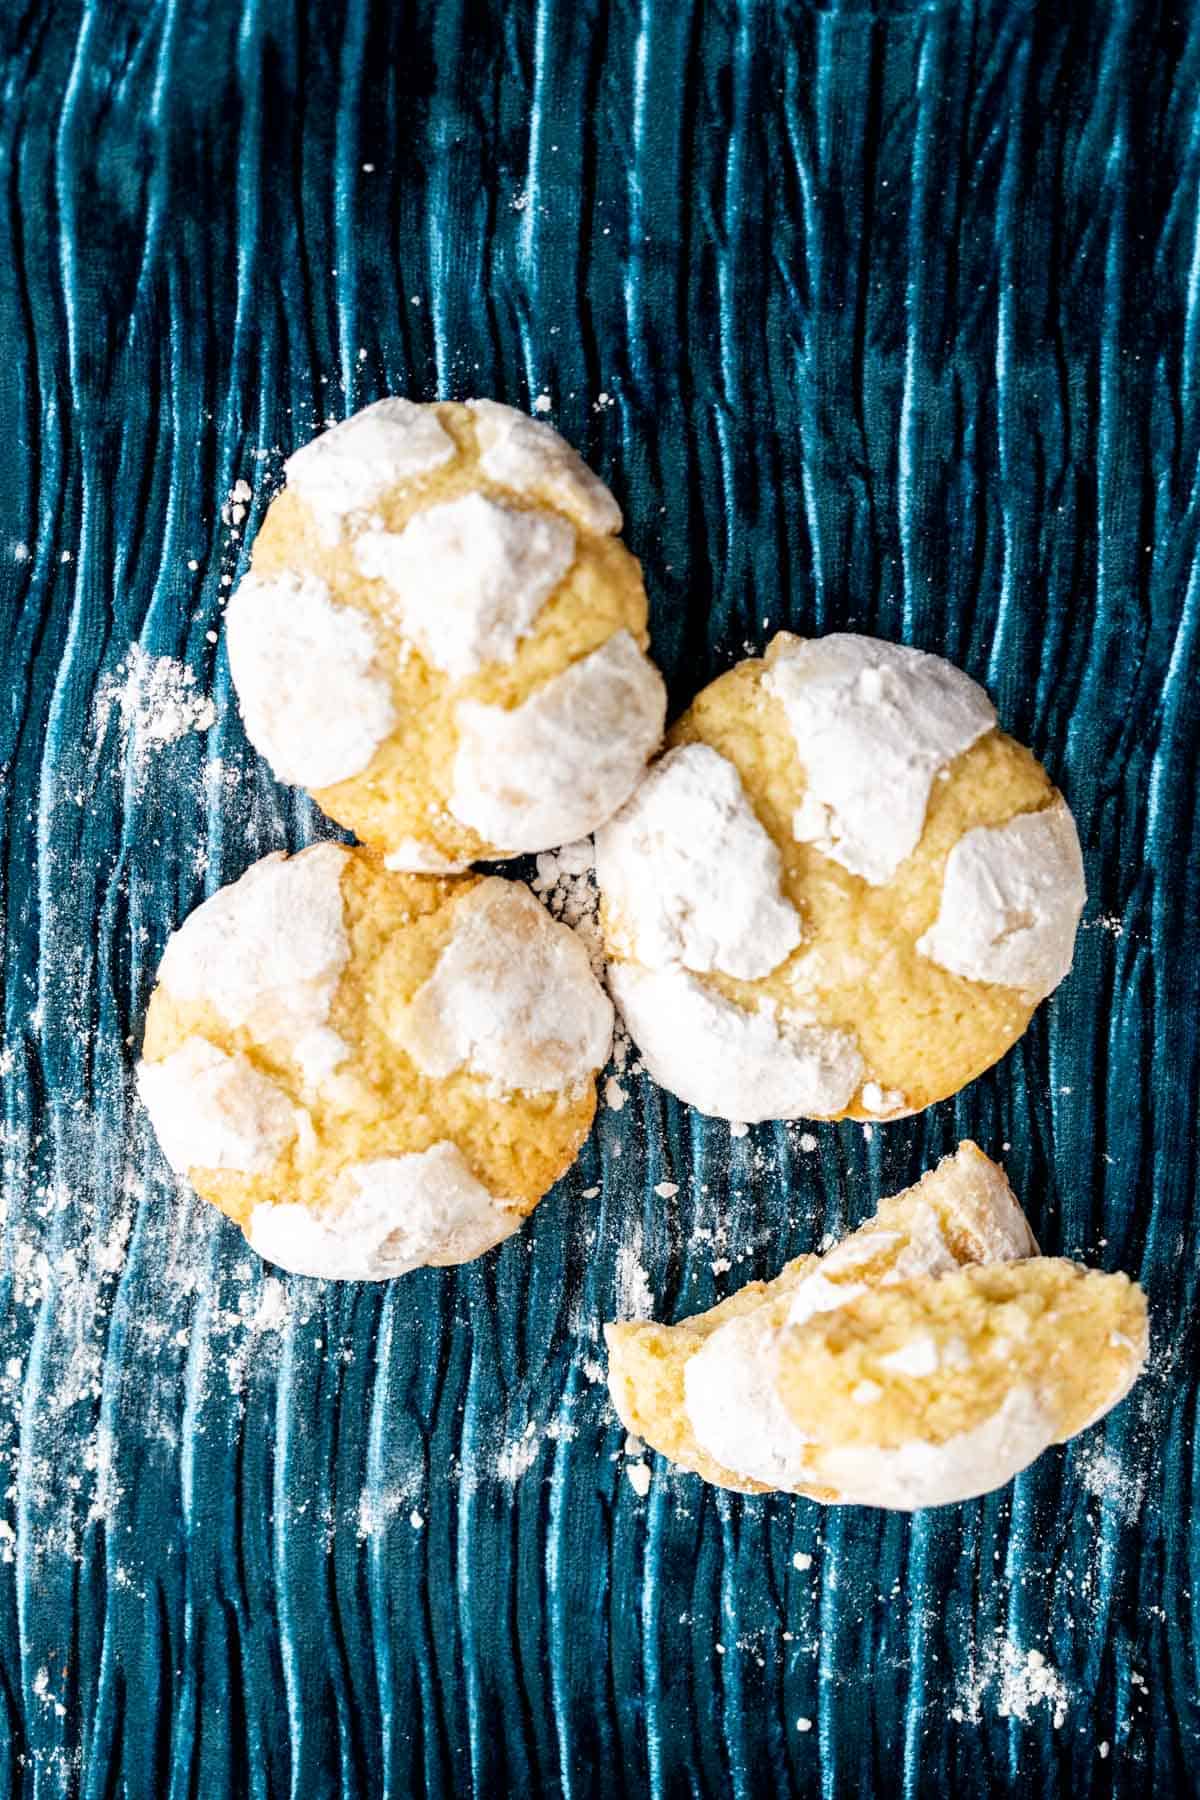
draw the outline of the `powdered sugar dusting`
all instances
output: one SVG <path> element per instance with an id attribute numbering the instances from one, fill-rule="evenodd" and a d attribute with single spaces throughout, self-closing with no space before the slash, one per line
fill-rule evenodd
<path id="1" fill-rule="evenodd" d="M 621 513 L 611 493 L 571 446 L 549 425 L 494 401 L 482 399 L 469 402 L 475 420 L 476 434 L 481 454 L 480 467 L 487 478 L 518 493 L 532 495 L 560 508 L 587 529 L 606 534 L 621 530 Z"/>
<path id="2" fill-rule="evenodd" d="M 126 752 L 136 782 L 141 786 L 154 753 L 193 732 L 206 732 L 216 721 L 215 703 L 200 690 L 196 674 L 186 664 L 166 656 L 152 656 L 135 643 L 114 672 L 102 678 L 95 690 L 94 721 L 98 740 L 103 738 L 115 713 L 118 720 Z"/>
<path id="3" fill-rule="evenodd" d="M 635 963 L 614 962 L 607 971 L 610 989 L 653 1077 L 664 1087 L 704 1113 L 741 1123 L 800 1116 L 832 1117 L 848 1104 L 861 1078 L 864 1063 L 851 1035 L 822 1027 L 803 1015 L 764 1000 L 756 1011 L 745 1010 L 683 969 L 649 970 Z"/>
<path id="4" fill-rule="evenodd" d="M 336 985 L 350 952 L 343 921 L 340 883 L 348 851 L 341 845 L 324 842 L 289 859 L 277 852 L 256 862 L 238 881 L 221 889 L 194 911 L 169 939 L 159 967 L 159 981 L 178 999 L 208 1002 L 231 1027 L 250 1025 L 265 1042 L 274 1042 L 297 1063 L 306 1079 L 323 1080 L 346 1050 L 326 1024 Z"/>
<path id="5" fill-rule="evenodd" d="M 390 685 L 378 664 L 379 636 L 373 621 L 363 612 L 335 603 L 326 585 L 315 577 L 284 570 L 271 577 L 247 576 L 234 595 L 228 611 L 227 636 L 230 665 L 247 734 L 281 780 L 318 788 L 348 779 L 365 769 L 396 721 Z"/>
<path id="6" fill-rule="evenodd" d="M 636 1223 L 629 1232 L 629 1241 L 618 1246 L 616 1257 L 615 1290 L 617 1317 L 621 1320 L 652 1317 L 656 1308 L 648 1272 L 641 1259 L 642 1245 L 642 1229 Z"/>
<path id="7" fill-rule="evenodd" d="M 938 915 L 932 927 L 917 941 L 916 950 L 946 969 L 970 979 L 1013 986 L 1041 998 L 1055 989 L 1070 969 L 1078 920 L 1086 897 L 1082 856 L 1075 824 L 1065 802 L 1059 800 L 1043 811 L 1018 815 L 1003 826 L 970 829 L 952 846 L 947 860 Z"/>
<path id="8" fill-rule="evenodd" d="M 258 1204 L 247 1223 L 247 1239 L 263 1257 L 297 1273 L 335 1280 L 387 1280 L 426 1265 L 440 1266 L 471 1260 L 495 1246 L 520 1226 L 521 1213 L 502 1206 L 474 1176 L 455 1143 L 439 1142 L 424 1151 L 348 1165 L 339 1175 L 330 1209 L 319 1215 L 298 1203 Z"/>
<path id="9" fill-rule="evenodd" d="M 1029 1723 L 1038 1713 L 1049 1713 L 1054 1729 L 1064 1725 L 1073 1695 L 1055 1666 L 1036 1648 L 1022 1649 L 1016 1640 L 1000 1632 L 980 1653 L 973 1651 L 965 1678 L 950 1716 L 957 1722 L 979 1723 L 989 1703 L 999 1717 Z"/>
<path id="10" fill-rule="evenodd" d="M 346 525 L 353 526 L 393 487 L 428 474 L 453 459 L 457 452 L 453 438 L 444 430 L 433 407 L 416 404 L 402 397 L 388 397 L 362 409 L 294 452 L 286 464 L 288 485 L 311 510 L 323 541 L 331 546 L 338 542 Z"/>

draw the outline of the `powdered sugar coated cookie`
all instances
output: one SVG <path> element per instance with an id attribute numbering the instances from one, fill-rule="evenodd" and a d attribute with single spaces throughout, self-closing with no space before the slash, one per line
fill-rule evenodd
<path id="1" fill-rule="evenodd" d="M 253 569 L 230 600 L 228 631 L 230 664 L 248 734 L 281 778 L 306 786 L 326 812 L 386 854 L 393 868 L 453 871 L 481 858 L 543 850 L 588 834 L 625 800 L 662 737 L 666 691 L 647 654 L 646 601 L 638 563 L 618 540 L 621 514 L 607 488 L 551 426 L 492 401 L 426 405 L 392 397 L 369 406 L 298 450 L 287 462 L 288 485 L 272 504 L 255 543 Z"/>
<path id="2" fill-rule="evenodd" d="M 289 1269 L 334 1278 L 383 1279 L 415 1266 L 466 1261 L 511 1234 L 574 1157 L 595 1109 L 594 1076 L 608 1057 L 612 1006 L 593 975 L 584 945 L 516 882 L 391 873 L 371 850 L 322 843 L 294 857 L 268 856 L 196 909 L 167 943 L 150 1007 L 137 1085 L 170 1165 L 242 1227 L 254 1248 Z"/>

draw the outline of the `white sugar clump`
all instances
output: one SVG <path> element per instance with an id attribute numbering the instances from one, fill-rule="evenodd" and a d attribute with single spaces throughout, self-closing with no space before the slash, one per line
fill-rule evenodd
<path id="1" fill-rule="evenodd" d="M 652 969 L 679 966 L 698 972 L 717 970 L 747 980 L 765 975 L 784 960 L 801 939 L 800 917 L 781 891 L 782 864 L 778 850 L 754 812 L 735 766 L 709 746 L 695 742 L 670 751 L 650 770 L 626 806 L 596 834 L 597 882 L 613 913 L 617 930 L 628 932 L 630 955 Z"/>
<path id="2" fill-rule="evenodd" d="M 400 532 L 368 531 L 356 540 L 354 554 L 360 572 L 383 583 L 397 627 L 432 665 L 460 680 L 488 664 L 509 661 L 575 558 L 575 533 L 568 521 L 551 514 L 512 508 L 476 492 L 417 513 Z"/>
<path id="3" fill-rule="evenodd" d="M 568 927 L 553 920 L 524 885 L 492 877 L 468 892 L 455 906 L 452 934 L 431 974 L 394 1025 L 394 1035 L 425 1074 L 441 1078 L 464 1066 L 504 1090 L 568 1091 L 589 1080 L 607 1059 L 612 1034 L 613 1008 L 592 973 L 586 948 Z"/>
<path id="4" fill-rule="evenodd" d="M 331 1204 L 319 1213 L 297 1203 L 257 1204 L 245 1232 L 253 1248 L 266 1259 L 299 1274 L 339 1280 L 384 1280 L 420 1267 L 453 1265 L 477 1257 L 513 1233 L 521 1222 L 520 1210 L 499 1203 L 472 1174 L 457 1145 L 442 1140 L 425 1151 L 349 1165 L 340 1173 Z"/>
<path id="5" fill-rule="evenodd" d="M 806 778 L 806 791 L 793 819 L 793 834 L 873 885 L 884 885 L 919 844 L 934 776 L 995 726 L 995 712 L 982 688 L 944 659 L 909 648 L 851 634 L 834 634 L 818 640 L 779 637 L 764 685 L 783 707 Z"/>
<path id="6" fill-rule="evenodd" d="M 468 403 L 473 413 L 482 474 L 488 479 L 516 493 L 537 498 L 561 509 L 587 530 L 603 534 L 618 533 L 622 523 L 620 510 L 610 491 L 575 451 L 551 426 L 492 400 L 475 400 Z"/>
<path id="7" fill-rule="evenodd" d="M 906 1098 L 902 1091 L 882 1088 L 877 1082 L 870 1081 L 863 1084 L 860 1099 L 861 1104 L 865 1110 L 880 1117 L 893 1117 L 902 1116 L 906 1109 Z"/>
<path id="8" fill-rule="evenodd" d="M 888 1371 L 919 1379 L 924 1379 L 936 1373 L 942 1365 L 942 1358 L 936 1339 L 930 1333 L 921 1333 L 878 1359 L 879 1367 Z"/>
<path id="9" fill-rule="evenodd" d="M 695 1438 L 705 1451 L 726 1468 L 746 1478 L 784 1489 L 805 1485 L 809 1440 L 795 1426 L 776 1391 L 776 1350 L 778 1334 L 766 1321 L 752 1314 L 721 1325 L 683 1365 L 685 1405 Z"/>
<path id="10" fill-rule="evenodd" d="M 661 737 L 667 700 L 662 679 L 628 631 L 621 630 L 577 662 L 539 686 L 525 701 L 511 709 L 463 700 L 456 710 L 459 744 L 455 759 L 450 809 L 459 820 L 509 852 L 535 851 L 587 836 L 625 801 Z"/>
<path id="11" fill-rule="evenodd" d="M 1043 811 L 1019 815 L 999 827 L 977 827 L 965 833 L 952 848 L 947 859 L 938 917 L 917 943 L 918 951 L 949 971 L 966 978 L 1018 988 L 1040 999 L 1055 989 L 1070 970 L 1077 926 L 1086 897 L 1082 856 L 1073 817 L 1060 798 Z"/>
<path id="12" fill-rule="evenodd" d="M 862 1077 L 863 1061 L 854 1039 L 846 1033 L 821 1026 L 764 998 L 756 1011 L 747 1010 L 713 991 L 685 970 L 648 970 L 634 964 L 612 963 L 608 972 L 609 986 L 652 1077 L 671 1092 L 708 1115 L 749 1123 L 775 1118 L 835 1116 L 848 1105 Z"/>
<path id="13" fill-rule="evenodd" d="M 247 575 L 233 596 L 228 609 L 227 641 L 231 670 L 248 736 L 281 780 L 314 788 L 328 786 L 362 772 L 397 721 L 389 682 L 378 666 L 379 639 L 374 624 L 362 611 L 335 603 L 325 583 L 313 576 L 284 571 L 271 576 Z"/>
<path id="14" fill-rule="evenodd" d="M 468 861 L 446 859 L 430 846 L 415 839 L 405 838 L 393 844 L 383 859 L 385 867 L 394 872 L 412 872 L 442 874 L 461 874 L 471 867 Z"/>
<path id="15" fill-rule="evenodd" d="M 181 1176 L 193 1168 L 232 1170 L 248 1174 L 268 1171 L 297 1133 L 297 1113 L 284 1092 L 240 1054 L 230 1056 L 201 1037 L 190 1037 L 162 1061 L 138 1063 L 137 1087 L 168 1163 Z"/>
<path id="16" fill-rule="evenodd" d="M 239 880 L 223 888 L 199 906 L 169 940 L 157 972 L 160 985 L 178 1001 L 207 1002 L 230 1028 L 246 1027 L 293 1058 L 308 1079 L 319 1082 L 349 1051 L 326 1025 L 335 990 L 349 954 L 340 887 L 347 851 L 340 845 L 325 842 L 288 859 L 279 851 L 254 864 Z"/>
<path id="17" fill-rule="evenodd" d="M 445 431 L 432 408 L 392 396 L 368 406 L 297 450 L 285 464 L 288 485 L 310 509 L 323 542 L 332 547 L 338 543 L 345 525 L 368 513 L 389 489 L 431 473 L 458 454 L 453 438 Z"/>
<path id="18" fill-rule="evenodd" d="M 585 839 L 539 854 L 536 860 L 536 873 L 529 886 L 554 917 L 570 926 L 585 945 L 594 972 L 603 977 L 605 954 L 599 926 L 599 896 L 594 877 L 594 849 L 592 840 Z"/>

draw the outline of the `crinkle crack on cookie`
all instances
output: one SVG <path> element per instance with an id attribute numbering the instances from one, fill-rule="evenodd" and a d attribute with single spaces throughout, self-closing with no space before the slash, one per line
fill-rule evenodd
<path id="1" fill-rule="evenodd" d="M 995 713 L 985 693 L 969 677 L 943 659 L 907 647 L 846 633 L 808 641 L 781 633 L 766 678 L 767 688 L 783 708 L 805 776 L 805 788 L 792 817 L 792 834 L 878 887 L 889 881 L 920 840 L 934 776 L 996 725 Z"/>
<path id="2" fill-rule="evenodd" d="M 297 451 L 287 463 L 288 487 L 272 502 L 255 544 L 253 567 L 228 606 L 228 654 L 247 732 L 281 778 L 306 786 L 326 812 L 385 854 L 392 869 L 452 871 L 476 860 L 550 848 L 591 833 L 625 801 L 662 738 L 666 690 L 647 654 L 647 606 L 639 565 L 619 541 L 620 512 L 604 485 L 550 426 L 492 401 L 422 406 L 394 397 L 370 406 Z"/>
<path id="3" fill-rule="evenodd" d="M 1000 1486 L 1050 1444 L 1083 1428 L 1120 1399 L 1141 1367 L 1146 1353 L 1144 1300 L 1124 1276 L 1100 1276 L 1041 1256 L 1002 1171 L 969 1142 L 914 1186 L 882 1203 L 876 1216 L 822 1257 L 799 1257 L 772 1282 L 751 1284 L 718 1306 L 673 1328 L 636 1320 L 607 1326 L 610 1392 L 625 1426 L 676 1462 L 716 1484 L 746 1491 L 792 1490 L 826 1502 L 908 1508 L 945 1503 Z M 820 1357 L 844 1339 L 862 1346 L 862 1371 L 845 1352 L 833 1381 Z M 1081 1373 L 1074 1398 L 1064 1395 L 1072 1362 L 1082 1354 L 1094 1364 L 1095 1375 Z M 991 1361 L 975 1368 L 975 1348 L 990 1327 Z M 1001 1313 L 1022 1349 L 1006 1362 Z M 875 1337 L 859 1319 L 890 1321 Z M 1045 1379 L 1032 1377 L 1040 1358 L 1047 1364 Z"/>
<path id="4" fill-rule="evenodd" d="M 1070 811 L 1032 756 L 998 730 L 988 697 L 960 670 L 923 652 L 845 633 L 811 642 L 780 633 L 761 660 L 743 662 L 702 692 L 670 732 L 668 749 L 595 840 L 611 989 L 653 1076 L 678 1097 L 716 1116 L 750 1121 L 774 1117 L 887 1119 L 915 1112 L 958 1090 L 1003 1055 L 1068 970 L 1085 895 L 1081 852 Z"/>
<path id="5" fill-rule="evenodd" d="M 587 1085 L 607 1059 L 612 1037 L 613 1010 L 592 977 L 584 942 L 567 929 L 546 929 L 547 913 L 526 887 L 497 877 L 482 881 L 460 913 L 456 930 L 431 973 L 397 1021 L 396 1036 L 422 1072 L 439 1078 L 465 1066 L 491 1082 L 498 1090 L 573 1091 Z"/>
<path id="6" fill-rule="evenodd" d="M 162 957 L 138 1070 L 138 1088 L 170 1165 L 241 1226 L 255 1249 L 287 1269 L 337 1279 L 384 1279 L 419 1266 L 468 1261 L 512 1233 L 574 1158 L 595 1113 L 595 1074 L 607 1059 L 614 1015 L 579 939 L 515 882 L 390 873 L 374 851 L 323 843 L 293 857 L 270 855 L 199 906 L 172 936 Z"/>
<path id="7" fill-rule="evenodd" d="M 585 836 L 618 806 L 629 791 L 629 734 L 639 743 L 656 744 L 662 731 L 663 707 L 660 682 L 628 631 L 619 631 L 577 663 L 550 679 L 512 709 L 465 700 L 458 709 L 459 736 L 450 805 L 456 816 L 485 836 L 503 841 L 513 849 L 530 852 Z M 556 788 L 547 793 L 546 767 L 556 768 Z"/>
<path id="8" fill-rule="evenodd" d="M 702 973 L 717 970 L 746 981 L 769 973 L 796 947 L 802 935 L 799 916 L 781 891 L 782 863 L 779 851 L 756 816 L 734 765 L 703 743 L 689 743 L 666 753 L 646 775 L 634 801 L 596 835 L 596 875 L 616 918 L 628 931 L 628 955 L 652 968 L 678 967 Z M 653 865 L 653 879 L 645 880 L 647 865 Z"/>

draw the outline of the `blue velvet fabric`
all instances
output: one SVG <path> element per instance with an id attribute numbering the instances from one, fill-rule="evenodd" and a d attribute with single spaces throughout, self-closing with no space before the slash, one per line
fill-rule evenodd
<path id="1" fill-rule="evenodd" d="M 0 1321 L 0 1792 L 17 1797 L 354 1796 L 1178 1795 L 1198 1791 L 1196 1392 L 1198 503 L 1200 495 L 1200 9 L 1144 3 L 491 0 L 11 0 L 0 19 L 0 906 L 4 927 Z M 234 1228 L 173 1184 L 131 1095 L 131 1064 L 161 943 L 191 905 L 265 852 L 333 829 L 247 748 L 230 690 L 220 612 L 290 447 L 382 392 L 552 402 L 550 416 L 612 481 L 650 590 L 653 638 L 674 706 L 776 629 L 870 631 L 947 654 L 988 685 L 1006 726 L 1045 759 L 1079 819 L 1090 893 L 1073 974 L 1008 1058 L 953 1101 L 868 1134 L 856 1124 L 729 1133 L 628 1074 L 579 1161 L 515 1241 L 473 1266 L 372 1286 L 308 1283 L 259 1266 Z M 655 1462 L 647 1497 L 635 1493 L 603 1382 L 599 1324 L 649 1286 L 659 1317 L 683 1317 L 864 1216 L 967 1134 L 1004 1159 L 1044 1247 L 1141 1276 L 1153 1311 L 1152 1371 L 1110 1420 L 991 1498 L 908 1518 L 718 1493 Z M 183 664 L 218 716 L 162 721 Z M 253 491 L 244 522 L 221 509 L 240 480 Z"/>

